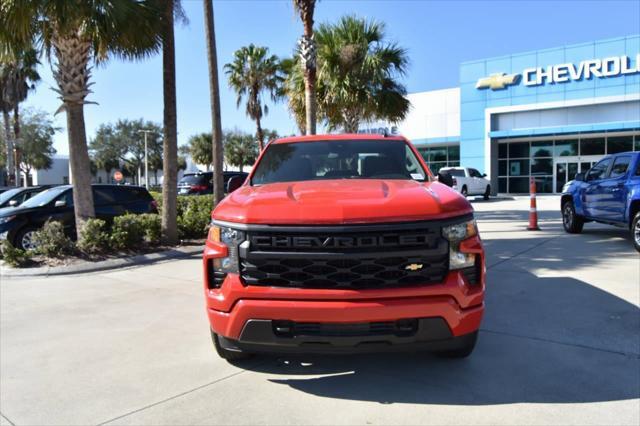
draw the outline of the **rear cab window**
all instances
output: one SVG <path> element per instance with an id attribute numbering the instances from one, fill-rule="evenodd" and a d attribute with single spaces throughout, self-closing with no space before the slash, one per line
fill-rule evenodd
<path id="1" fill-rule="evenodd" d="M 621 156 L 615 157 L 613 164 L 609 173 L 609 178 L 617 178 L 625 175 L 631 162 L 632 156 L 628 155 Z"/>

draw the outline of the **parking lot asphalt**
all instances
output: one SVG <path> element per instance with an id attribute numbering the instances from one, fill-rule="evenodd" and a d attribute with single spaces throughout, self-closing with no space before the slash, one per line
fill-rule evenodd
<path id="1" fill-rule="evenodd" d="M 74 276 L 0 279 L 0 425 L 67 424 L 463 424 L 640 424 L 640 258 L 625 230 L 601 225 L 587 224 L 582 235 L 568 235 L 562 230 L 558 196 L 538 197 L 541 232 L 526 231 L 529 199 L 473 201 L 488 256 L 486 313 L 475 353 L 465 360 L 445 360 L 421 353 L 351 356 L 259 357 L 235 367 L 218 358 L 212 348 L 205 314 L 199 256 L 139 267 Z"/>

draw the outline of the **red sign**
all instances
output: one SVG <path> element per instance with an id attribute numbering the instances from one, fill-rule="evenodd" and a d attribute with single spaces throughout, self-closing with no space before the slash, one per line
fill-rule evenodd
<path id="1" fill-rule="evenodd" d="M 119 182 L 123 180 L 123 175 L 121 171 L 116 171 L 113 176 L 116 181 Z"/>

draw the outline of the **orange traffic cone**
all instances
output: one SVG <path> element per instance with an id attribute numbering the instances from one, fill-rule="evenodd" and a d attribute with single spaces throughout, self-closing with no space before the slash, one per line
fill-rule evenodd
<path id="1" fill-rule="evenodd" d="M 526 230 L 532 231 L 536 231 L 540 230 L 538 224 L 538 220 L 536 198 L 536 188 L 535 181 L 533 177 L 531 177 L 530 182 L 530 205 L 529 224 Z"/>

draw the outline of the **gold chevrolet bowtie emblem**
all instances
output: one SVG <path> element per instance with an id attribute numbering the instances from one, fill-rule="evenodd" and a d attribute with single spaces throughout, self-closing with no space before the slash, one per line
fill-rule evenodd
<path id="1" fill-rule="evenodd" d="M 512 85 L 517 83 L 520 77 L 520 74 L 516 74 L 496 73 L 498 74 L 493 74 L 488 77 L 480 78 L 477 82 L 476 89 L 482 89 L 489 88 L 493 90 L 503 89 L 507 86 Z"/>
<path id="2" fill-rule="evenodd" d="M 410 264 L 405 267 L 406 270 L 415 271 L 419 270 L 423 268 L 423 264 L 419 264 L 413 263 L 415 264 Z"/>

